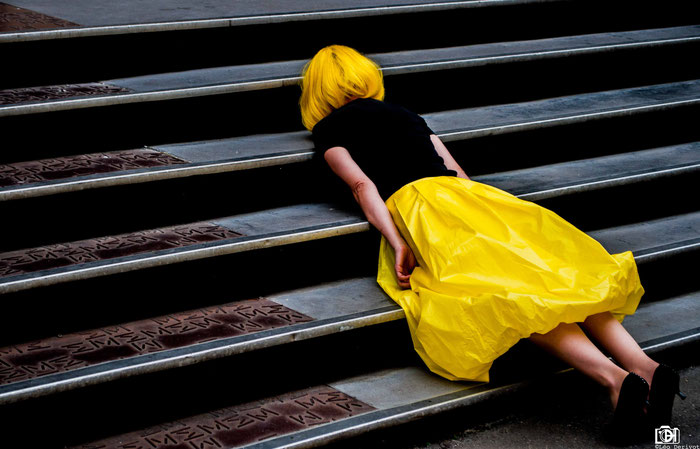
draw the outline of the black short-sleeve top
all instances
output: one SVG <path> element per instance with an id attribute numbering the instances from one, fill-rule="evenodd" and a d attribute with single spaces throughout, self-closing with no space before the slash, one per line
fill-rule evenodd
<path id="1" fill-rule="evenodd" d="M 428 126 L 422 117 L 402 107 L 374 99 L 356 99 L 333 111 L 314 126 L 312 133 L 317 155 L 322 156 L 326 150 L 338 146 L 346 148 L 354 160 L 363 171 L 375 184 L 381 196 L 385 200 L 403 186 L 411 182 L 425 177 L 440 176 L 456 176 L 456 171 L 447 169 L 442 158 L 436 151 L 430 137 L 434 133 Z"/>

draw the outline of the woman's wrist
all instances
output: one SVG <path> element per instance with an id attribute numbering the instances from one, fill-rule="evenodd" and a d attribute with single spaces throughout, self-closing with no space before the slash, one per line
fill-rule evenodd
<path id="1" fill-rule="evenodd" d="M 400 249 L 408 247 L 408 245 L 407 244 L 401 236 L 396 236 L 395 238 L 390 240 L 389 242 L 392 247 L 396 253 Z"/>

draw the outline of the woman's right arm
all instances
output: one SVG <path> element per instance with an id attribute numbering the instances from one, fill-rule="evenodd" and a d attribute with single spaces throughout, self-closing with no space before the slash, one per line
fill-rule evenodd
<path id="1" fill-rule="evenodd" d="M 396 227 L 390 214 L 375 185 L 354 161 L 345 147 L 334 147 L 327 150 L 323 156 L 335 174 L 345 181 L 351 189 L 355 198 L 369 222 L 379 230 L 395 251 L 396 258 L 395 269 L 400 286 L 404 288 L 410 287 L 409 279 L 412 271 L 416 264 L 415 257 Z"/>

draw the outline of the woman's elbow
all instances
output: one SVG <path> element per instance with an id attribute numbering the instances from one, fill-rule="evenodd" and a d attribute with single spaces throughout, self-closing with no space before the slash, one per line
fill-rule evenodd
<path id="1" fill-rule="evenodd" d="M 369 184 L 367 180 L 358 180 L 352 184 L 351 189 L 354 197 L 357 202 L 360 203 L 363 195 L 367 190 L 369 186 L 367 185 Z"/>
<path id="2" fill-rule="evenodd" d="M 363 179 L 365 180 L 360 180 L 352 184 L 353 195 L 360 206 L 364 209 L 371 206 L 376 200 L 381 200 L 375 184 L 370 179 Z"/>

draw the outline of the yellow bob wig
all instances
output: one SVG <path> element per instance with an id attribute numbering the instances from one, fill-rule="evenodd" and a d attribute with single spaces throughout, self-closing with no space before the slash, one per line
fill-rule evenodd
<path id="1" fill-rule="evenodd" d="M 322 119 L 336 109 L 357 98 L 373 98 L 379 100 L 384 100 L 384 89 L 382 72 L 377 64 L 350 47 L 339 45 L 331 45 L 320 50 L 305 66 L 302 73 L 300 106 L 303 125 L 310 131 Z"/>

